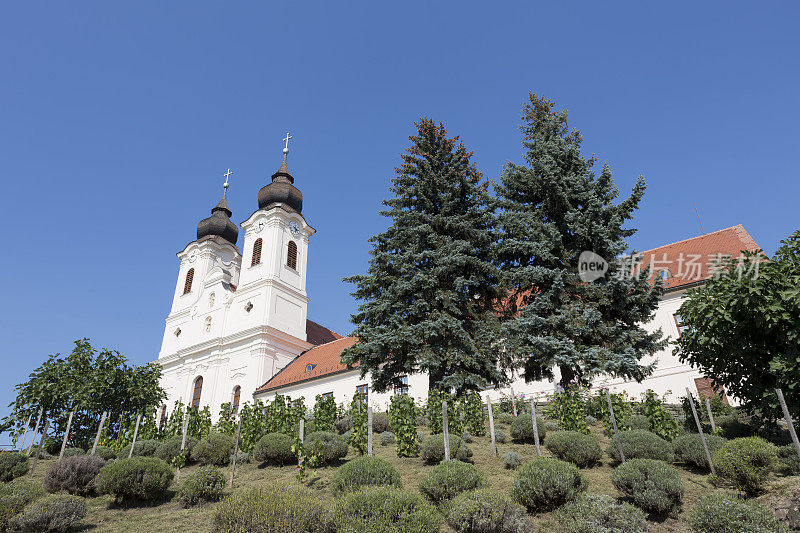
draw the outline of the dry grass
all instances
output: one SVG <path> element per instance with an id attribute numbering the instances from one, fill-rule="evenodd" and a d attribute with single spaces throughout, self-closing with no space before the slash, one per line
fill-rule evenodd
<path id="1" fill-rule="evenodd" d="M 110 496 L 101 496 L 88 499 L 89 510 L 83 531 L 147 533 L 185 531 L 208 531 L 215 504 L 206 504 L 187 509 L 182 508 L 174 496 L 175 487 L 174 483 L 167 498 L 157 504 L 140 506 L 116 506 Z M 679 467 L 686 491 L 682 510 L 677 515 L 649 522 L 654 533 L 687 531 L 685 517 L 692 509 L 699 495 L 710 490 L 718 490 L 708 483 L 705 473 Z M 505 493 L 510 491 L 515 471 L 505 469 L 502 460 L 491 453 L 491 446 L 489 437 L 475 437 L 470 446 L 474 453 L 473 461 L 486 477 L 490 487 Z M 237 465 L 235 486 L 239 488 L 273 481 L 297 481 L 297 466 L 274 467 L 251 464 Z M 419 458 L 396 458 L 395 445 L 383 446 L 376 443 L 374 449 L 376 455 L 390 461 L 399 470 L 405 489 L 417 492 L 419 483 L 433 467 L 424 465 Z M 605 454 L 602 462 L 591 468 L 582 469 L 589 482 L 589 491 L 606 494 L 616 498 L 620 497 L 609 480 L 614 464 Z M 308 472 L 303 482 L 319 492 L 321 498 L 331 499 L 328 486 L 337 467 L 324 467 Z M 774 478 L 770 492 L 760 499 L 766 503 L 797 488 L 800 478 Z M 519 453 L 525 462 L 536 458 L 534 445 L 509 443 L 498 445 L 499 456 L 510 450 Z M 534 531 L 557 531 L 555 520 L 549 512 L 534 516 Z M 39 461 L 35 478 L 42 480 L 52 460 Z M 604 451 L 609 442 L 598 426 L 592 432 L 599 439 Z M 191 466 L 182 470 L 182 476 L 192 472 L 196 467 Z M 499 426 L 508 434 L 508 427 Z M 543 454 L 550 455 L 543 447 Z M 224 469 L 228 476 L 230 469 Z"/>

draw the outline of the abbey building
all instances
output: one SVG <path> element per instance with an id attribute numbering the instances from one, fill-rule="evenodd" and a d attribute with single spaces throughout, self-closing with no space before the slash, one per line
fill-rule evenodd
<path id="1" fill-rule="evenodd" d="M 209 406 L 215 421 L 223 403 L 230 402 L 236 410 L 247 401 L 272 399 L 276 394 L 305 399 L 310 406 L 318 394 L 333 396 L 337 403 L 349 402 L 356 390 L 367 394 L 369 403 L 378 409 L 386 409 L 392 394 L 408 393 L 417 398 L 427 398 L 428 377 L 420 374 L 406 376 L 395 390 L 377 394 L 371 392 L 369 375 L 361 379 L 359 369 L 347 369 L 340 361 L 340 353 L 357 341 L 352 337 L 344 337 L 308 319 L 307 310 L 309 299 L 306 290 L 308 251 L 315 229 L 308 224 L 302 212 L 303 197 L 287 167 L 288 146 L 279 169 L 258 193 L 258 209 L 238 226 L 232 222 L 225 191 L 209 217 L 197 224 L 197 239 L 180 251 L 178 278 L 158 360 L 163 369 L 162 384 L 168 395 L 159 420 L 176 401 L 200 407 Z M 644 327 L 651 331 L 658 329 L 673 340 L 680 336 L 682 324 L 678 310 L 687 290 L 701 285 L 714 275 L 713 264 L 719 255 L 738 256 L 741 250 L 755 251 L 759 248 L 743 227 L 739 225 L 644 251 L 642 260 L 663 282 L 666 290 L 652 319 Z M 711 394 L 711 380 L 680 360 L 669 346 L 642 364 L 657 363 L 655 372 L 641 383 L 609 378 L 601 383 L 636 396 L 649 388 L 661 395 L 671 390 L 675 396 L 683 396 L 687 386 L 703 395 Z M 526 383 L 516 378 L 508 388 L 487 390 L 482 395 L 496 398 L 502 394 L 533 395 L 553 392 L 555 385 L 549 382 Z"/>

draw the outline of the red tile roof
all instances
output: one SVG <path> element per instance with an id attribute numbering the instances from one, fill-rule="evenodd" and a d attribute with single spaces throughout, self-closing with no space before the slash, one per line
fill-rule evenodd
<path id="1" fill-rule="evenodd" d="M 641 253 L 641 267 L 651 266 L 651 281 L 663 270 L 669 270 L 670 277 L 663 280 L 665 289 L 672 290 L 705 281 L 714 275 L 713 265 L 718 255 L 738 257 L 743 250 L 754 252 L 760 249 L 754 240 L 740 224 L 732 227 L 658 247 Z"/>
<path id="2" fill-rule="evenodd" d="M 317 323 L 310 320 L 307 320 L 306 328 L 307 342 L 316 345 L 324 344 L 343 337 L 339 334 Z"/>
<path id="3" fill-rule="evenodd" d="M 342 364 L 340 360 L 341 351 L 355 344 L 357 337 L 341 337 L 333 341 L 315 347 L 305 352 L 293 360 L 263 385 L 256 390 L 254 394 L 258 394 L 271 391 L 295 384 L 323 377 L 347 370 L 346 365 Z M 313 365 L 311 372 L 306 372 L 308 365 Z"/>

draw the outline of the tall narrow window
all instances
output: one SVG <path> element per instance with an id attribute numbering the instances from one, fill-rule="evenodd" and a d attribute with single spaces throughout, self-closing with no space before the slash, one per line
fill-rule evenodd
<path id="1" fill-rule="evenodd" d="M 408 394 L 408 376 L 404 376 L 400 378 L 399 383 L 395 385 L 394 389 L 394 393 L 397 395 L 404 394 Z"/>
<path id="2" fill-rule="evenodd" d="M 209 307 L 213 307 L 215 303 L 215 293 L 211 292 L 209 296 Z"/>
<path id="3" fill-rule="evenodd" d="M 165 423 L 166 423 L 167 417 L 167 407 L 166 405 L 162 405 L 161 414 L 159 424 L 159 429 L 163 428 Z"/>
<path id="4" fill-rule="evenodd" d="M 194 382 L 194 387 L 192 400 L 191 407 L 199 408 L 203 382 L 202 376 L 198 376 Z"/>
<path id="5" fill-rule="evenodd" d="M 186 274 L 185 283 L 184 287 L 183 294 L 187 294 L 191 292 L 192 285 L 194 273 L 194 268 L 190 268 Z"/>
<path id="6" fill-rule="evenodd" d="M 678 337 L 680 338 L 683 333 L 688 327 L 684 322 L 682 316 L 679 314 L 673 314 L 678 332 Z"/>
<path id="7" fill-rule="evenodd" d="M 368 398 L 369 388 L 367 384 L 362 384 L 364 385 L 358 385 L 356 388 L 356 392 L 364 394 L 364 400 L 363 398 L 364 403 L 368 403 Z"/>
<path id="8" fill-rule="evenodd" d="M 263 245 L 261 237 L 254 242 L 251 264 L 253 266 L 260 264 L 261 260 L 262 245 Z"/>
<path id="9" fill-rule="evenodd" d="M 238 413 L 239 402 L 240 400 L 241 387 L 237 385 L 234 387 L 233 392 L 232 411 L 234 414 Z"/>
<path id="10" fill-rule="evenodd" d="M 210 316 L 205 319 L 205 331 L 206 333 L 210 333 L 211 332 L 212 316 L 211 318 Z"/>
<path id="11" fill-rule="evenodd" d="M 294 241 L 290 241 L 288 245 L 287 256 L 287 266 L 292 269 L 296 270 L 297 264 L 297 246 Z"/>

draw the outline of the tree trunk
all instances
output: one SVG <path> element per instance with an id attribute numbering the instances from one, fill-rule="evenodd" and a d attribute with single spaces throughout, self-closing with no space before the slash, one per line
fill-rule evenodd
<path id="1" fill-rule="evenodd" d="M 561 378 L 559 384 L 565 391 L 569 389 L 573 384 L 572 382 L 576 379 L 576 374 L 573 368 L 569 366 L 562 365 L 560 366 Z"/>

